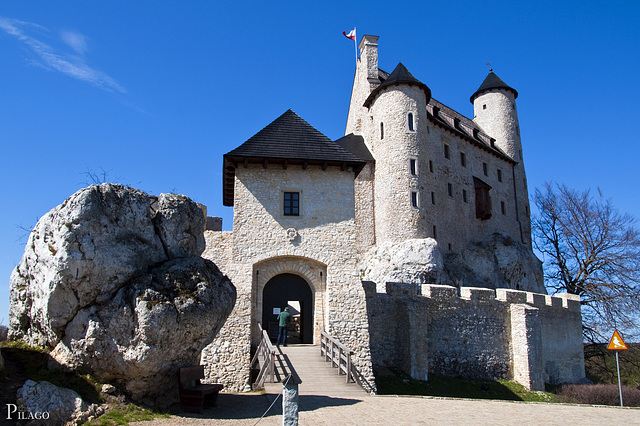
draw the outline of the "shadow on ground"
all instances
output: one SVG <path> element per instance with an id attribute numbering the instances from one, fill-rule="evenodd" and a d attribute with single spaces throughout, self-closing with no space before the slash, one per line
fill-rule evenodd
<path id="1" fill-rule="evenodd" d="M 181 412 L 175 416 L 186 418 L 207 419 L 258 419 L 264 415 L 265 418 L 275 416 L 280 416 L 282 413 L 282 401 L 281 396 L 276 399 L 276 395 L 270 394 L 248 393 L 221 393 L 218 398 L 217 407 L 207 407 L 201 414 Z M 326 396 L 304 395 L 299 396 L 299 411 L 313 411 L 324 407 L 353 405 L 362 402 L 358 399 L 338 398 L 334 398 Z"/>

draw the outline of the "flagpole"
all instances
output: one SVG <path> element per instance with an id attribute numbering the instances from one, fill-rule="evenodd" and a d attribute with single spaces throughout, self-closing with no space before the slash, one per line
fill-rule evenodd
<path id="1" fill-rule="evenodd" d="M 354 27 L 354 46 L 355 52 L 356 66 L 357 64 L 358 57 L 357 44 L 357 34 L 356 27 Z"/>

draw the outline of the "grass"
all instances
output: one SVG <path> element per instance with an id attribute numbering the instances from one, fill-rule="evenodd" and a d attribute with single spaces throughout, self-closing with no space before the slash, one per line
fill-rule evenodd
<path id="1" fill-rule="evenodd" d="M 437 376 L 431 375 L 428 381 L 415 380 L 401 371 L 394 370 L 389 374 L 379 377 L 376 381 L 379 394 L 408 395 L 417 395 L 485 399 L 492 399 L 537 402 L 559 402 L 559 397 L 552 392 L 544 392 L 528 391 L 520 384 L 506 380 L 488 381 L 475 380 Z"/>
<path id="2" fill-rule="evenodd" d="M 131 402 L 124 402 L 124 397 L 117 398 L 112 396 L 101 394 L 102 384 L 90 375 L 74 372 L 50 371 L 47 366 L 51 359 L 47 350 L 30 346 L 20 341 L 6 342 L 0 343 L 3 353 L 15 360 L 28 379 L 35 381 L 47 381 L 57 386 L 71 389 L 78 393 L 87 403 L 108 403 L 109 407 L 105 414 L 97 419 L 92 420 L 89 424 L 102 426 L 127 425 L 131 422 L 152 420 L 159 417 L 164 418 L 170 417 L 169 414 L 141 407 Z M 6 386 L 10 380 L 17 380 L 15 372 L 5 370 L 3 378 L 0 372 L 0 386 Z M 25 379 L 21 379 L 20 387 Z"/>
<path id="3" fill-rule="evenodd" d="M 150 421 L 156 418 L 170 418 L 169 414 L 147 409 L 131 404 L 130 404 L 122 409 L 114 409 L 109 411 L 105 414 L 97 419 L 91 421 L 88 425 L 102 426 L 127 425 L 131 422 L 144 421 Z"/>

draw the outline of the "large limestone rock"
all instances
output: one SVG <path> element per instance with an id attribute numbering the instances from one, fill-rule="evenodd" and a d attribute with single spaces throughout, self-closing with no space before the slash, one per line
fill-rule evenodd
<path id="1" fill-rule="evenodd" d="M 31 420 L 27 424 L 56 426 L 83 424 L 87 421 L 102 414 L 103 409 L 95 404 L 87 404 L 74 390 L 58 387 L 46 381 L 38 382 L 27 380 L 17 393 L 17 401 L 18 405 L 25 407 L 27 412 L 22 414 L 22 418 Z M 9 411 L 7 415 L 11 418 L 17 418 L 18 413 L 11 413 L 11 408 L 7 407 Z"/>
<path id="2" fill-rule="evenodd" d="M 155 197 L 135 189 L 118 185 L 104 184 L 83 188 L 42 218 L 31 233 L 23 258 L 11 277 L 10 337 L 23 339 L 30 344 L 53 348 L 52 357 L 65 367 L 88 369 L 101 380 L 114 382 L 136 399 L 151 402 L 168 402 L 176 396 L 162 394 L 174 387 L 177 367 L 197 363 L 202 348 L 211 342 L 233 308 L 236 295 L 235 288 L 213 263 L 199 257 L 204 249 L 204 214 L 197 204 L 182 195 L 166 194 Z"/>
<path id="3" fill-rule="evenodd" d="M 385 293 L 387 282 L 398 282 L 418 284 L 443 284 L 461 287 L 508 288 L 541 293 L 546 293 L 544 288 L 541 263 L 531 252 L 529 248 L 502 234 L 496 234 L 488 241 L 472 243 L 461 252 L 450 252 L 442 254 L 436 240 L 430 238 L 422 239 L 411 239 L 398 243 L 385 243 L 373 248 L 362 258 L 366 259 L 360 264 L 361 279 L 376 282 L 376 292 Z"/>
<path id="4" fill-rule="evenodd" d="M 424 284 L 440 284 L 443 278 L 443 258 L 437 243 L 434 239 L 428 238 L 424 239 L 410 239 L 397 244 L 387 242 L 374 247 L 367 252 L 360 266 L 361 276 L 363 280 L 376 282 L 377 286 L 377 292 L 382 293 L 386 291 L 386 282 L 393 282 Z"/>
<path id="5" fill-rule="evenodd" d="M 502 234 L 495 234 L 487 241 L 471 243 L 461 253 L 450 253 L 445 256 L 445 270 L 452 283 L 457 286 L 495 288 L 506 288 L 539 293 L 546 293 L 543 282 L 542 264 L 529 248 L 507 236 Z"/>

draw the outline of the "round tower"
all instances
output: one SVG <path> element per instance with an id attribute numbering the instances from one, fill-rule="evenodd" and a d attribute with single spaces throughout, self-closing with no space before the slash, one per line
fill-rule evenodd
<path id="1" fill-rule="evenodd" d="M 426 149 L 427 121 L 428 123 L 426 106 L 431 97 L 431 91 L 425 84 L 414 78 L 401 62 L 383 83 L 374 89 L 367 98 L 364 105 L 369 111 L 369 121 L 372 153 L 376 161 L 374 183 L 375 191 L 374 200 L 375 234 L 377 243 L 403 241 L 409 238 L 423 238 L 428 236 L 421 208 L 422 201 L 420 175 L 426 171 L 426 167 L 421 167 L 420 160 L 427 158 L 426 152 L 420 152 Z"/>
<path id="2" fill-rule="evenodd" d="M 518 97 L 518 92 L 503 81 L 491 69 L 489 74 L 475 93 L 471 96 L 470 100 L 474 107 L 474 122 L 480 126 L 483 131 L 495 140 L 495 146 L 517 162 L 513 167 L 514 191 L 518 220 L 520 224 L 521 241 L 531 246 L 530 211 L 526 176 L 523 158 L 519 124 L 515 99 Z"/>

